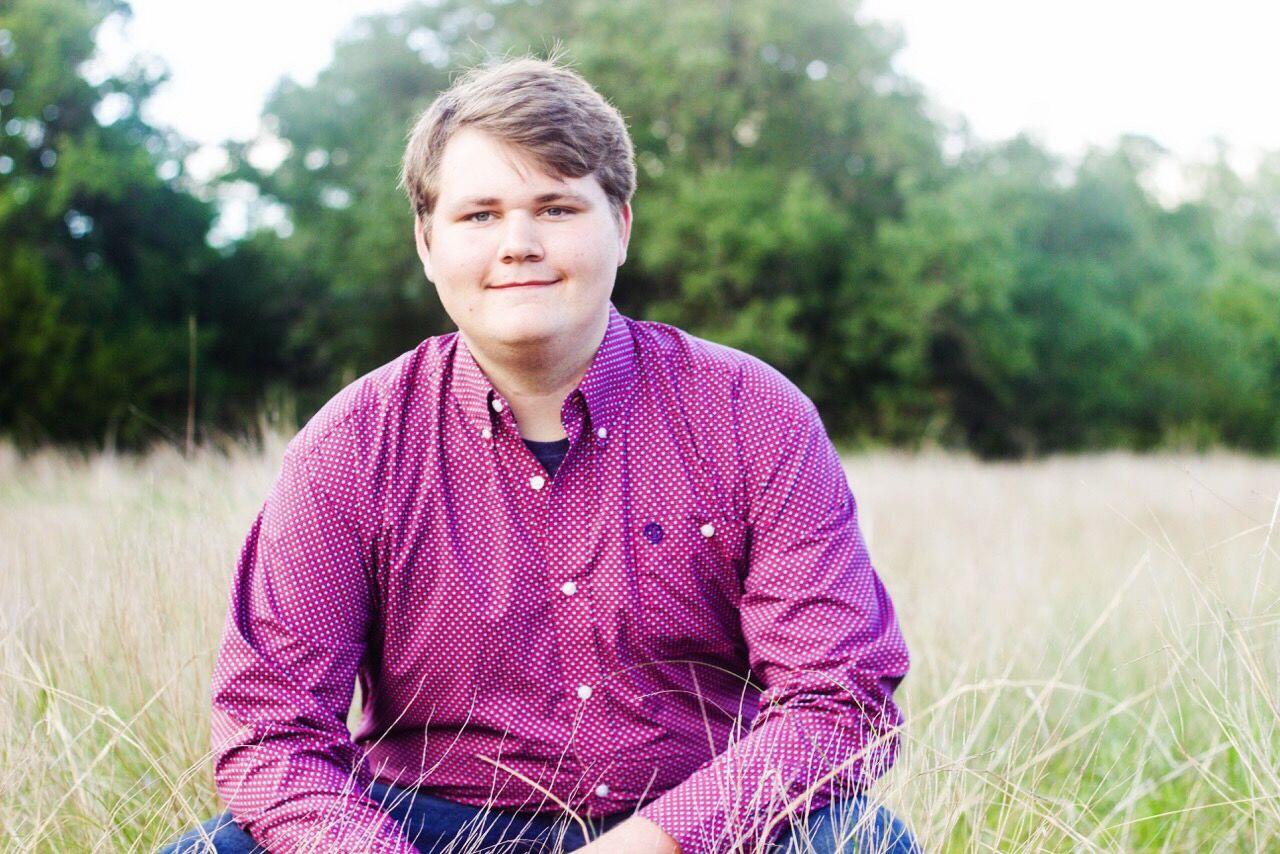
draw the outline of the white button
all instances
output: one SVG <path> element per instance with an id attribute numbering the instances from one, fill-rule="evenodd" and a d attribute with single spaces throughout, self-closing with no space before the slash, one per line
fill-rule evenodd
<path id="1" fill-rule="evenodd" d="M 710 523 L 705 523 L 699 528 L 703 537 L 710 538 L 715 534 L 715 527 Z"/>
<path id="2" fill-rule="evenodd" d="M 610 793 L 610 789 L 608 785 L 602 783 L 595 788 L 595 794 L 600 798 L 606 797 Z"/>
<path id="3" fill-rule="evenodd" d="M 492 432 L 490 428 L 486 427 L 482 429 L 481 434 L 483 439 L 488 439 L 492 438 Z"/>
<path id="4" fill-rule="evenodd" d="M 589 699 L 592 694 L 592 687 L 586 684 L 578 686 L 576 693 L 579 698 L 584 701 Z"/>
<path id="5" fill-rule="evenodd" d="M 504 405 L 501 399 L 495 397 L 492 402 L 492 406 L 495 411 L 499 413 L 503 411 Z"/>
<path id="6" fill-rule="evenodd" d="M 540 490 L 545 484 L 545 480 L 541 475 L 536 475 L 531 477 L 529 483 L 534 490 Z"/>
<path id="7" fill-rule="evenodd" d="M 597 436 L 601 439 L 606 439 L 608 434 L 607 428 L 602 426 L 598 428 L 596 432 Z"/>
<path id="8" fill-rule="evenodd" d="M 571 580 L 565 582 L 560 589 L 564 595 L 569 596 L 574 595 L 577 591 L 577 584 Z"/>

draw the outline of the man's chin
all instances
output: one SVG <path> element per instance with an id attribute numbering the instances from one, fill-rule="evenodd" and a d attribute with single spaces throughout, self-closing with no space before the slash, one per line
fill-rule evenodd
<path id="1" fill-rule="evenodd" d="M 589 321 L 576 312 L 571 315 L 558 306 L 553 309 L 545 307 L 521 306 L 493 313 L 486 319 L 493 321 L 482 325 L 472 324 L 466 335 L 467 339 L 481 344 L 508 350 L 555 351 L 573 350 L 583 345 L 585 337 L 594 335 L 598 330 L 598 322 Z M 607 305 L 602 311 L 607 313 Z"/>
<path id="2" fill-rule="evenodd" d="M 562 325 L 553 321 L 537 320 L 506 324 L 492 336 L 492 340 L 503 347 L 518 348 L 540 349 L 554 342 L 565 333 Z"/>

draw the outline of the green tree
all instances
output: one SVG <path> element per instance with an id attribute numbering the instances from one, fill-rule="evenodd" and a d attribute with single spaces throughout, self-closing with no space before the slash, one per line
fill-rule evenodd
<path id="1" fill-rule="evenodd" d="M 112 432 L 127 443 L 155 437 L 157 428 L 177 427 L 185 407 L 188 344 L 187 317 L 197 313 L 216 258 L 204 243 L 212 215 L 210 208 L 180 189 L 182 142 L 142 122 L 137 109 L 163 77 L 140 63 L 127 73 L 92 85 L 77 71 L 94 53 L 94 32 L 107 16 L 128 14 L 127 4 L 110 0 L 11 0 L 0 8 L 0 253 L 0 429 L 25 440 L 91 440 Z M 99 121 L 97 113 L 109 109 L 112 121 Z"/>
<path id="2" fill-rule="evenodd" d="M 1267 363 L 1268 318 L 1254 278 L 1217 288 L 1225 257 L 1213 206 L 1197 201 L 1166 209 L 1143 186 L 1159 151 L 1150 141 L 1131 137 L 1112 150 L 1095 150 L 1072 169 L 1023 137 L 997 146 L 972 146 L 941 188 L 909 197 L 906 217 L 881 228 L 881 249 L 898 291 L 915 295 L 917 326 L 908 346 L 926 357 L 909 361 L 924 367 L 923 381 L 944 439 L 992 456 L 1125 445 L 1142 448 L 1192 440 L 1265 447 L 1271 403 L 1258 404 L 1261 379 L 1255 365 Z"/>
<path id="3" fill-rule="evenodd" d="M 930 424 L 929 435 L 937 441 L 995 455 L 1028 452 L 1036 443 L 1036 434 L 1026 418 L 1021 391 L 1037 373 L 1032 343 L 1036 331 L 1035 322 L 1014 304 L 1022 284 L 1025 247 L 1032 243 L 1050 197 L 1049 177 L 1057 166 L 1052 158 L 1023 138 L 990 150 L 972 148 L 942 187 L 910 195 L 903 219 L 884 223 L 876 235 L 891 292 L 901 295 L 905 305 L 896 354 L 912 387 L 919 389 L 918 419 Z"/>
<path id="4" fill-rule="evenodd" d="M 1247 180 L 1220 158 L 1199 171 L 1200 198 L 1177 206 L 1160 205 L 1147 187 L 1160 151 L 1150 140 L 1129 137 L 1070 166 L 1027 139 L 968 147 L 947 164 L 917 90 L 892 69 L 893 39 L 856 19 L 857 3 L 823 0 L 798 6 L 775 0 L 697 3 L 579 0 L 444 0 L 358 21 L 313 86 L 282 80 L 266 106 L 263 122 L 287 154 L 275 168 L 255 168 L 257 139 L 229 144 L 231 181 L 247 181 L 285 220 L 215 252 L 205 242 L 214 212 L 182 175 L 183 141 L 140 120 L 139 109 L 163 75 L 145 62 L 116 77 L 90 83 L 81 73 L 102 20 L 129 12 L 121 0 L 10 0 L 0 8 L 0 428 L 25 440 L 94 440 L 111 433 L 132 444 L 179 433 L 186 416 L 190 318 L 198 321 L 199 417 L 209 427 L 235 427 L 254 419 L 273 386 L 284 385 L 308 412 L 354 376 L 451 327 L 413 253 L 410 211 L 395 182 L 406 132 L 456 70 L 509 55 L 561 51 L 621 109 L 632 129 L 640 173 L 631 259 L 621 272 L 614 300 L 629 314 L 669 322 L 761 356 L 794 378 L 817 401 L 833 434 L 912 444 L 929 437 L 995 456 L 1087 448 L 1221 442 L 1264 451 L 1280 445 L 1280 155 Z"/>
<path id="5" fill-rule="evenodd" d="M 1229 152 L 1223 147 L 1214 162 L 1194 171 L 1192 178 L 1200 183 L 1205 202 L 1213 211 L 1215 245 L 1221 257 L 1207 301 L 1209 311 L 1225 327 L 1221 352 L 1224 363 L 1233 366 L 1229 381 L 1216 388 L 1208 404 L 1221 420 L 1224 439 L 1255 450 L 1272 451 L 1280 449 L 1280 324 L 1280 151 L 1262 158 L 1252 179 L 1244 180 L 1228 163 Z"/>

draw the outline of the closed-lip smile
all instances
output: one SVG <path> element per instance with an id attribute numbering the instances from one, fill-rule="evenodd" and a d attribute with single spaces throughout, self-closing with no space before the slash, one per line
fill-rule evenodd
<path id="1" fill-rule="evenodd" d="M 531 287 L 552 285 L 560 281 L 556 279 L 554 280 L 533 280 L 514 282 L 508 282 L 489 286 L 493 289 L 501 289 L 521 287 Z"/>

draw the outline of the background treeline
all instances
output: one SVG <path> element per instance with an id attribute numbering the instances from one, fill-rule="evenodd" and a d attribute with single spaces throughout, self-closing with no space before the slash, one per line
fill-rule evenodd
<path id="1" fill-rule="evenodd" d="M 183 435 L 191 401 L 200 434 L 244 431 L 272 401 L 293 400 L 302 419 L 340 385 L 450 326 L 414 256 L 407 203 L 395 185 L 399 156 L 411 121 L 458 69 L 494 56 L 566 48 L 572 62 L 626 114 L 637 146 L 640 177 L 633 247 L 614 296 L 625 314 L 665 321 L 761 356 L 793 378 L 818 404 L 832 433 L 849 440 L 958 445 L 992 456 L 1120 446 L 1139 448 L 1218 443 L 1261 452 L 1280 451 L 1280 154 L 1243 180 L 1226 158 L 1186 169 L 1190 201 L 1162 205 L 1152 183 L 1161 152 L 1151 141 L 1135 137 L 1067 164 L 1025 137 L 995 144 L 976 141 L 934 119 L 914 83 L 893 71 L 893 35 L 859 22 L 849 1 L 449 0 L 363 20 L 336 48 L 335 59 L 311 87 L 282 80 L 263 113 L 284 160 L 264 168 L 273 139 L 227 145 L 230 165 L 218 182 L 197 184 L 182 171 L 190 144 L 143 120 L 139 109 L 164 76 L 149 62 L 101 80 L 90 65 L 96 29 L 108 15 L 128 13 L 120 0 L 0 0 L 0 430 L 22 444 L 50 441 L 131 446 Z M 226 246 L 209 246 L 218 195 L 241 195 L 256 193 L 255 222 L 271 223 Z"/>

